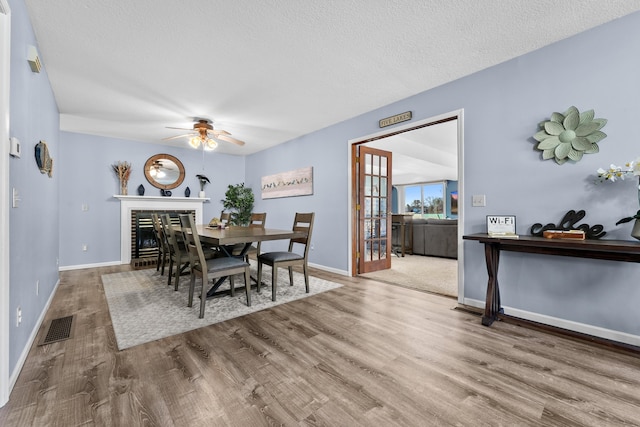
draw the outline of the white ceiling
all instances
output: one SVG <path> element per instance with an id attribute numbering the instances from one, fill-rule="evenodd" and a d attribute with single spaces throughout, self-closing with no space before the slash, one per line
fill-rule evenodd
<path id="1" fill-rule="evenodd" d="M 640 9 L 640 0 L 318 0 L 314 1 L 294 0 L 25 0 L 39 44 L 40 55 L 51 82 L 61 115 L 61 130 L 157 143 L 162 139 L 181 133 L 164 127 L 191 127 L 195 116 L 213 119 L 216 126 L 247 142 L 243 148 L 222 141 L 216 150 L 231 154 L 248 155 L 497 64 Z M 186 146 L 186 139 L 168 141 L 169 145 Z"/>

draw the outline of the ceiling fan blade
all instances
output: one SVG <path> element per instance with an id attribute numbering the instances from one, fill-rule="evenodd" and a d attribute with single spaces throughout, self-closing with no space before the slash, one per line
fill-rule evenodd
<path id="1" fill-rule="evenodd" d="M 211 131 L 215 136 L 222 135 L 231 135 L 230 133 L 224 130 L 220 129 L 215 129 Z"/>
<path id="2" fill-rule="evenodd" d="M 188 133 L 190 134 L 186 134 L 180 135 L 164 138 L 161 140 L 170 140 L 185 137 L 193 135 L 193 133 Z"/>
<path id="3" fill-rule="evenodd" d="M 193 129 L 194 128 L 189 128 L 173 127 L 166 127 L 164 128 L 170 129 L 185 130 L 192 131 Z"/>
<path id="4" fill-rule="evenodd" d="M 245 145 L 245 142 L 239 140 L 229 136 L 220 134 L 222 135 L 220 135 L 217 136 L 218 139 L 235 144 L 241 146 Z"/>

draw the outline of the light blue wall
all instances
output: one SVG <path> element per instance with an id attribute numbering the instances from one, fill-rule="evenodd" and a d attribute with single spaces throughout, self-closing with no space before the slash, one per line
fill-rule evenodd
<path id="1" fill-rule="evenodd" d="M 257 187 L 261 176 L 307 166 L 314 166 L 314 196 L 257 202 L 258 209 L 269 211 L 269 225 L 287 226 L 295 211 L 316 211 L 317 215 L 311 262 L 340 270 L 347 270 L 350 249 L 348 245 L 348 175 L 349 163 L 348 140 L 377 132 L 377 120 L 407 110 L 413 111 L 413 120 L 418 121 L 464 108 L 464 171 L 460 204 L 464 212 L 463 232 L 467 234 L 486 231 L 485 220 L 487 214 L 513 214 L 517 216 L 518 232 L 524 235 L 535 222 L 556 222 L 570 209 L 586 209 L 585 223 L 605 225 L 609 238 L 628 239 L 631 225 L 615 227 L 616 219 L 636 212 L 638 205 L 634 183 L 596 186 L 592 184 L 596 169 L 614 163 L 620 164 L 640 156 L 635 125 L 640 114 L 640 31 L 640 12 L 631 15 L 510 61 L 294 140 L 273 149 L 250 156 L 247 161 L 247 182 Z M 640 336 L 640 288 L 636 282 L 640 267 L 635 264 L 506 253 L 501 258 L 500 279 L 503 305 L 530 313 L 606 328 Z M 581 162 L 559 166 L 551 161 L 542 161 L 531 136 L 538 130 L 537 125 L 555 111 L 563 111 L 573 104 L 582 110 L 595 109 L 596 116 L 610 119 L 603 130 L 609 136 L 600 143 L 600 153 L 585 156 Z M 483 247 L 475 242 L 464 242 L 464 298 L 471 303 L 484 301 L 487 279 Z M 470 207 L 472 194 L 486 194 L 487 207 Z"/>
<path id="2" fill-rule="evenodd" d="M 314 211 L 317 215 L 310 262 L 339 271 L 347 271 L 350 254 L 348 243 L 350 214 L 348 207 L 349 140 L 378 132 L 377 120 L 409 109 L 417 121 L 464 108 L 464 173 L 460 206 L 464 213 L 463 230 L 466 234 L 485 231 L 486 214 L 516 214 L 519 233 L 526 234 L 534 222 L 557 222 L 568 209 L 586 209 L 585 223 L 605 225 L 609 238 L 628 239 L 631 225 L 614 227 L 615 220 L 638 210 L 634 183 L 593 186 L 594 171 L 611 163 L 622 163 L 640 156 L 634 125 L 640 115 L 640 56 L 640 12 L 526 55 L 245 158 L 208 153 L 204 173 L 213 180 L 206 193 L 213 201 L 205 206 L 205 219 L 219 214 L 226 184 L 244 182 L 256 191 L 256 211 L 268 211 L 268 227 L 290 228 L 295 212 Z M 187 169 L 187 182 L 173 193 L 181 196 L 187 184 L 197 190 L 196 173 L 202 172 L 202 153 L 188 149 L 172 149 L 158 145 L 68 133 L 58 134 L 58 113 L 45 73 L 32 75 L 24 58 L 27 45 L 35 42 L 22 0 L 9 0 L 13 12 L 11 134 L 23 140 L 24 158 L 11 160 L 11 185 L 22 190 L 22 207 L 11 212 L 11 322 L 18 303 L 23 306 L 25 319 L 21 328 L 12 328 L 10 358 L 12 370 L 58 277 L 54 259 L 59 255 L 62 266 L 112 262 L 119 259 L 119 204 L 112 198 L 119 186 L 109 166 L 117 160 L 129 160 L 135 165 L 129 188 L 132 194 L 141 182 L 151 191 L 142 174 L 143 163 L 150 155 L 165 151 L 181 159 Z M 504 253 L 501 259 L 500 279 L 503 304 L 509 308 L 640 336 L 640 289 L 634 281 L 640 271 L 638 265 L 511 253 Z M 540 159 L 531 137 L 537 130 L 537 123 L 548 118 L 552 111 L 562 111 L 571 105 L 596 111 L 596 116 L 609 119 L 599 154 L 588 155 L 579 163 L 560 166 Z M 314 167 L 314 195 L 266 200 L 260 199 L 260 177 L 308 166 Z M 487 276 L 482 246 L 474 242 L 464 242 L 464 298 L 471 303 L 484 300 Z M 54 160 L 54 179 L 47 178 L 36 169 L 31 150 L 40 138 L 48 141 Z M 486 208 L 471 208 L 472 194 L 486 194 Z M 40 280 L 40 297 L 35 296 L 35 280 Z M 275 242 L 262 246 L 266 249 L 282 244 Z M 90 205 L 87 213 L 80 210 L 83 203 Z M 87 243 L 89 251 L 82 253 L 81 243 Z"/>
<path id="3" fill-rule="evenodd" d="M 26 59 L 28 45 L 38 46 L 23 2 L 9 0 L 12 15 L 10 121 L 10 135 L 19 139 L 22 144 L 22 158 L 10 158 L 10 187 L 19 190 L 21 200 L 18 208 L 10 210 L 10 301 L 9 313 L 2 313 L 10 319 L 10 335 L 9 368 L 12 373 L 32 333 L 37 327 L 38 320 L 58 280 L 58 269 L 56 264 L 59 242 L 58 236 L 59 142 L 59 114 L 46 71 L 46 63 L 40 74 L 32 73 Z M 53 179 L 40 172 L 34 159 L 34 147 L 41 140 L 46 140 L 53 161 Z M 22 324 L 16 328 L 16 310 L 19 305 L 22 309 L 23 317 Z M 36 283 L 39 279 L 39 292 L 36 296 Z"/>
<path id="4" fill-rule="evenodd" d="M 110 166 L 119 161 L 129 161 L 132 165 L 132 172 L 128 186 L 128 195 L 137 195 L 137 187 L 142 184 L 145 188 L 145 196 L 160 196 L 160 190 L 150 185 L 144 176 L 143 168 L 147 158 L 160 153 L 171 154 L 179 159 L 185 167 L 185 179 L 182 185 L 172 190 L 172 197 L 184 197 L 185 189 L 190 188 L 192 197 L 197 197 L 200 187 L 195 174 L 204 174 L 212 182 L 205 187 L 206 197 L 212 199 L 203 205 L 203 216 L 206 220 L 219 215 L 222 208 L 221 200 L 228 185 L 244 182 L 245 170 L 245 157 L 220 154 L 215 152 L 206 152 L 203 160 L 202 151 L 189 148 L 176 148 L 163 145 L 65 132 L 61 132 L 60 159 L 58 170 L 60 178 L 60 266 L 64 267 L 116 262 L 120 260 L 120 201 L 112 196 L 120 192 L 119 182 Z M 82 210 L 83 203 L 89 206 L 87 211 Z M 87 252 L 82 250 L 83 243 L 87 245 Z"/>

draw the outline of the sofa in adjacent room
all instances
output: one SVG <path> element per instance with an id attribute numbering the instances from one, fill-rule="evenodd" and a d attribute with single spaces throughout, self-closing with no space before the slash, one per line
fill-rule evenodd
<path id="1" fill-rule="evenodd" d="M 457 219 L 437 219 L 433 218 L 421 219 L 415 218 L 412 223 L 413 235 L 413 254 L 457 259 L 457 237 L 458 233 L 457 228 L 458 223 Z"/>

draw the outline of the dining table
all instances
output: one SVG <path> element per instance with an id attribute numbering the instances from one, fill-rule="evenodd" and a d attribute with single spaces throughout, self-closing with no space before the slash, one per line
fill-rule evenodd
<path id="1" fill-rule="evenodd" d="M 225 256 L 244 258 L 250 248 L 252 243 L 257 242 L 280 240 L 288 240 L 305 236 L 307 232 L 301 231 L 254 227 L 230 226 L 223 228 L 199 223 L 196 227 L 201 243 L 209 246 L 218 247 Z M 227 277 L 224 277 L 217 280 L 207 292 L 207 298 L 211 298 L 221 294 L 218 289 Z M 242 244 L 240 251 L 234 250 Z"/>

